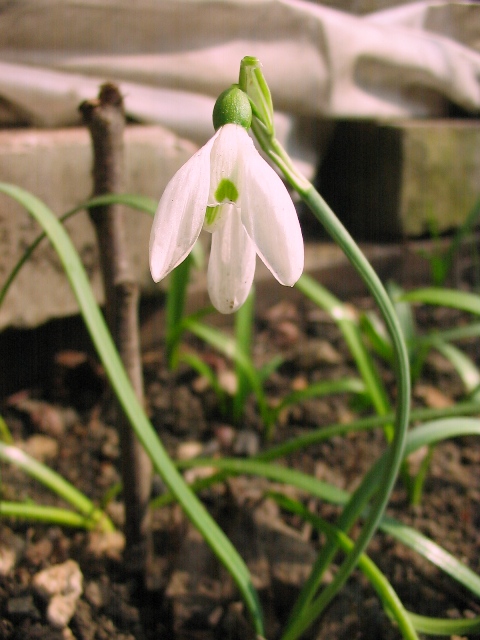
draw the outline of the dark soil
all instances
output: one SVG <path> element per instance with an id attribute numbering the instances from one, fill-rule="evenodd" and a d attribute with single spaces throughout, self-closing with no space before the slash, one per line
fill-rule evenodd
<path id="1" fill-rule="evenodd" d="M 3 519 L 0 523 L 0 638 L 7 640 L 75 639 L 79 640 L 246 639 L 253 637 L 243 606 L 231 582 L 176 505 L 152 512 L 154 557 L 149 564 L 146 588 L 140 588 L 126 571 L 122 559 L 122 537 Z M 56 353 L 55 363 L 46 363 L 53 371 L 53 384 L 19 391 L 5 399 L 2 410 L 17 445 L 37 455 L 100 505 L 120 480 L 118 469 L 118 439 L 101 370 L 84 353 Z M 201 498 L 248 562 L 263 601 L 269 640 L 277 635 L 323 540 L 310 526 L 280 510 L 266 492 L 285 489 L 255 478 L 233 478 L 204 492 Z M 174 373 L 168 372 L 160 349 L 144 354 L 145 380 L 150 418 L 172 456 L 213 455 L 251 456 L 263 448 L 262 426 L 253 399 L 249 399 L 242 424 L 234 427 L 220 412 L 216 396 L 203 379 L 184 366 Z M 431 537 L 475 571 L 480 572 L 480 448 L 473 438 L 462 437 L 436 446 L 420 506 L 410 507 L 402 483 L 397 484 L 388 513 Z M 310 382 L 356 374 L 348 349 L 328 316 L 306 302 L 301 308 L 282 302 L 256 321 L 255 360 L 259 367 L 279 351 L 285 359 L 268 381 L 268 393 L 272 402 Z M 389 578 L 407 609 L 426 615 L 445 617 L 480 615 L 480 603 L 426 561 L 379 532 L 369 547 L 369 555 Z M 319 640 L 392 639 L 401 637 L 385 615 L 375 592 L 357 571 L 309 636 Z M 326 441 L 281 461 L 350 491 L 386 447 L 381 429 Z M 75 559 L 83 576 L 83 590 L 68 626 L 56 629 L 48 621 L 46 603 L 31 586 L 35 575 L 43 569 Z M 306 401 L 283 412 L 273 438 L 279 442 L 301 433 L 368 414 L 344 395 Z M 416 406 L 444 407 L 464 398 L 462 384 L 447 361 L 433 353 L 412 395 Z M 59 505 L 57 499 L 18 470 L 1 463 L 3 500 L 35 500 L 43 504 Z M 460 313 L 421 308 L 417 318 L 421 330 L 455 325 L 466 320 Z M 232 364 L 192 338 L 186 346 L 197 351 L 217 371 L 226 389 L 232 384 Z M 334 523 L 338 509 L 289 488 L 287 494 L 303 501 L 313 511 Z M 121 495 L 114 492 L 106 510 L 121 530 L 123 515 Z M 480 366 L 480 355 L 475 342 L 463 344 Z M 384 377 L 391 394 L 396 394 L 392 373 L 385 367 Z M 156 477 L 152 494 L 162 494 L 163 483 Z M 355 307 L 369 307 L 369 299 L 356 299 Z M 13 554 L 11 565 L 2 561 Z"/>

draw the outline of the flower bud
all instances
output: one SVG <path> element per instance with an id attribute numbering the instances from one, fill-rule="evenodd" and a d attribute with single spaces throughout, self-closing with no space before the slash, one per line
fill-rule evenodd
<path id="1" fill-rule="evenodd" d="M 215 104 L 213 111 L 213 122 L 215 130 L 227 124 L 235 124 L 240 125 L 247 130 L 251 127 L 252 111 L 248 97 L 237 85 L 233 85 L 219 95 Z"/>
<path id="2" fill-rule="evenodd" d="M 247 56 L 242 59 L 240 68 L 239 83 L 240 88 L 247 94 L 253 105 L 253 114 L 264 126 L 270 135 L 274 135 L 273 113 L 274 115 L 273 105 L 270 91 L 261 70 L 261 64 L 256 57 Z"/>

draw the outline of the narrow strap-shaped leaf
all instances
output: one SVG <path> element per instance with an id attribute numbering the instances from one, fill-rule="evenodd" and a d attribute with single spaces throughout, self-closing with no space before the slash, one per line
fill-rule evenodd
<path id="1" fill-rule="evenodd" d="M 395 620 L 402 635 L 405 640 L 418 640 L 418 636 L 411 618 L 391 584 L 373 561 L 364 553 L 359 557 L 358 566 L 367 578 L 377 593 L 388 615 Z M 350 552 L 355 544 L 342 530 L 310 512 L 306 507 L 299 502 L 278 494 L 273 494 L 273 498 L 279 503 L 281 507 L 300 516 L 329 538 L 334 539 L 337 545 L 346 553 Z"/>
<path id="2" fill-rule="evenodd" d="M 312 398 L 322 397 L 337 394 L 347 393 L 362 394 L 366 394 L 366 388 L 364 382 L 358 378 L 342 378 L 338 380 L 323 381 L 316 382 L 309 385 L 303 389 L 292 392 L 284 396 L 278 404 L 272 410 L 273 418 L 276 419 L 280 412 L 289 406 L 300 403 Z"/>
<path id="3" fill-rule="evenodd" d="M 473 360 L 457 347 L 449 343 L 438 340 L 433 342 L 433 346 L 449 361 L 457 372 L 463 383 L 467 394 L 474 392 L 480 386 L 480 372 Z M 471 399 L 477 399 L 473 397 Z"/>
<path id="4" fill-rule="evenodd" d="M 327 311 L 340 329 L 354 359 L 358 371 L 364 381 L 366 389 L 377 412 L 381 415 L 388 413 L 391 408 L 385 388 L 378 370 L 363 343 L 357 320 L 352 316 L 352 312 L 337 298 L 330 292 L 308 275 L 304 274 L 295 285 L 300 291 L 316 304 Z"/>
<path id="5" fill-rule="evenodd" d="M 463 637 L 468 638 L 472 635 L 480 635 L 480 616 L 468 619 L 448 619 L 432 618 L 419 615 L 409 612 L 409 615 L 417 631 L 430 635 L 440 635 L 452 637 Z"/>
<path id="6" fill-rule="evenodd" d="M 44 486 L 68 503 L 83 515 L 82 517 L 98 524 L 99 528 L 112 532 L 115 528 L 113 524 L 106 514 L 95 506 L 91 500 L 56 472 L 23 451 L 19 448 L 13 445 L 8 445 L 0 442 L 0 459 L 15 466 L 39 482 Z"/>
<path id="7" fill-rule="evenodd" d="M 350 499 L 349 493 L 302 472 L 256 459 L 224 459 L 199 458 L 178 462 L 180 468 L 200 467 L 204 466 L 217 468 L 223 472 L 218 481 L 225 479 L 225 473 L 258 475 L 305 491 L 318 498 L 335 504 L 346 505 Z M 379 525 L 379 529 L 389 534 L 427 559 L 468 589 L 476 596 L 480 598 L 480 577 L 436 543 L 417 531 L 393 519 L 384 516 Z M 409 431 L 405 451 L 405 457 L 424 446 L 430 446 L 449 438 L 470 435 L 480 435 L 480 419 L 459 417 L 432 421 Z M 386 461 L 385 454 L 377 463 L 380 468 Z M 378 480 L 381 476 L 379 470 L 372 476 Z"/>
<path id="8" fill-rule="evenodd" d="M 62 508 L 26 503 L 20 503 L 8 501 L 0 501 L 0 517 L 17 518 L 29 521 L 34 521 L 57 525 L 90 530 L 97 528 L 102 529 L 101 524 L 84 515 Z M 103 528 L 103 531 L 109 531 L 109 528 Z"/>
<path id="9" fill-rule="evenodd" d="M 214 328 L 202 323 L 190 315 L 189 317 L 183 319 L 182 325 L 188 330 L 198 337 L 205 341 L 234 362 L 238 368 L 242 369 L 243 373 L 248 380 L 251 388 L 255 395 L 263 422 L 269 425 L 269 409 L 266 397 L 260 377 L 259 377 L 251 359 L 248 354 L 238 349 L 235 340 L 229 336 Z"/>
<path id="10" fill-rule="evenodd" d="M 426 304 L 437 305 L 454 308 L 479 315 L 480 313 L 480 296 L 468 292 L 451 289 L 430 287 L 430 288 L 417 289 L 403 294 L 400 299 L 411 302 L 420 302 Z"/>
<path id="11" fill-rule="evenodd" d="M 231 543 L 186 484 L 172 462 L 141 407 L 131 386 L 104 320 L 92 293 L 88 278 L 70 239 L 60 222 L 46 205 L 31 194 L 16 186 L 0 182 L 0 191 L 17 200 L 40 223 L 59 256 L 77 300 L 87 327 L 114 391 L 132 427 L 151 458 L 157 471 L 162 477 L 165 483 L 176 497 L 188 516 L 234 579 L 250 612 L 256 630 L 259 634 L 263 634 L 263 627 L 260 604 L 247 567 Z"/>

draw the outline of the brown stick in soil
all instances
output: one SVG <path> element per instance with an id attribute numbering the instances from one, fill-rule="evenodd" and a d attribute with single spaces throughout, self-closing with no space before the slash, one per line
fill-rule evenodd
<path id="1" fill-rule="evenodd" d="M 144 401 L 138 322 L 139 287 L 133 275 L 127 240 L 123 207 L 116 205 L 107 205 L 90 209 L 90 216 L 95 227 L 99 247 L 105 294 L 106 319 L 133 387 L 140 402 Z M 126 566 L 132 573 L 144 575 L 149 544 L 148 504 L 150 495 L 152 469 L 150 460 L 121 411 L 117 409 L 117 424 L 120 440 L 121 469 L 125 507 Z M 83 102 L 79 107 L 92 138 L 94 155 L 93 179 L 95 196 L 113 193 L 121 193 L 123 189 L 124 161 L 123 135 L 125 126 L 123 99 L 116 85 L 108 83 L 101 86 L 98 98 Z"/>

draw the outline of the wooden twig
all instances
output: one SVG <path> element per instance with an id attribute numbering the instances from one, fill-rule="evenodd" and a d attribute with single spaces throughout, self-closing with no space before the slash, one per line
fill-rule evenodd
<path id="1" fill-rule="evenodd" d="M 106 318 L 122 360 L 138 398 L 143 403 L 143 378 L 140 352 L 138 318 L 139 287 L 132 272 L 123 209 L 118 204 L 91 208 L 90 216 L 94 224 L 98 241 L 105 294 Z M 121 469 L 125 507 L 126 565 L 134 573 L 144 573 L 149 543 L 148 505 L 151 485 L 151 462 L 122 413 L 118 411 L 117 421 L 120 440 L 121 458 Z M 94 182 L 93 196 L 123 192 L 124 159 L 123 135 L 125 126 L 123 99 L 116 85 L 108 83 L 101 86 L 98 98 L 83 102 L 79 107 L 91 135 L 94 152 L 93 178 Z"/>

